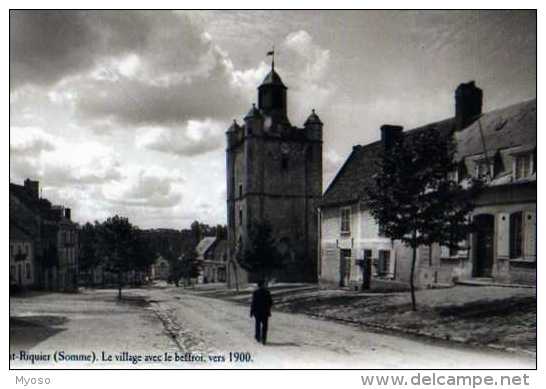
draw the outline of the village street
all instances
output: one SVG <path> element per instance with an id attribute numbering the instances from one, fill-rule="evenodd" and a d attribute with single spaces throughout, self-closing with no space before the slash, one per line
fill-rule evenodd
<path id="1" fill-rule="evenodd" d="M 370 332 L 358 327 L 315 319 L 304 315 L 278 312 L 274 311 L 270 322 L 269 343 L 264 347 L 253 339 L 253 323 L 246 305 L 197 295 L 181 288 L 170 287 L 124 290 L 124 302 L 116 302 L 116 290 L 88 290 L 78 294 L 62 294 L 54 293 L 10 298 L 10 354 L 19 355 L 21 350 L 34 354 L 54 354 L 56 350 L 75 355 L 95 353 L 97 359 L 92 366 L 114 368 L 401 368 L 531 368 L 536 364 L 534 358 L 473 348 L 465 348 L 396 336 Z M 43 367 L 64 368 L 91 367 L 91 361 L 38 362 L 34 364 L 14 358 L 11 362 L 12 367 Z M 155 362 L 135 361 L 136 356 L 165 354 L 178 355 L 180 360 Z M 115 362 L 115 355 L 126 352 L 121 361 Z M 102 356 L 114 356 L 113 361 L 101 361 Z M 187 358 L 203 360 L 188 362 Z M 235 362 L 235 357 L 246 361 Z"/>

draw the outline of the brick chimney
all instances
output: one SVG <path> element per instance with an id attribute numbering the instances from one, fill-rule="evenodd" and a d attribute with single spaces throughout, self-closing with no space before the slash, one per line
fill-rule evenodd
<path id="1" fill-rule="evenodd" d="M 402 136 L 403 128 L 402 126 L 385 124 L 381 126 L 380 131 L 381 129 L 381 141 L 384 145 L 384 149 L 387 150 L 391 148 L 397 139 L 400 139 Z"/>
<path id="2" fill-rule="evenodd" d="M 465 128 L 478 118 L 482 111 L 483 91 L 475 85 L 474 80 L 467 83 L 461 83 L 455 91 L 455 110 L 456 130 L 461 130 Z"/>
<path id="3" fill-rule="evenodd" d="M 37 181 L 31 180 L 27 178 L 24 182 L 24 187 L 29 195 L 34 199 L 38 199 L 39 197 L 39 181 Z"/>

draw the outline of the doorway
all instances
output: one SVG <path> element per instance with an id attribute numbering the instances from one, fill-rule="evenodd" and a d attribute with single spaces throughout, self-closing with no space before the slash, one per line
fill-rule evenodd
<path id="1" fill-rule="evenodd" d="M 474 257 L 474 277 L 491 277 L 492 273 L 494 258 L 494 215 L 486 214 L 474 216 L 475 227 L 476 225 L 476 231 L 474 240 L 475 244 Z"/>
<path id="2" fill-rule="evenodd" d="M 350 268 L 351 250 L 347 249 L 340 249 L 340 278 L 339 285 L 342 287 L 349 285 L 350 275 Z"/>

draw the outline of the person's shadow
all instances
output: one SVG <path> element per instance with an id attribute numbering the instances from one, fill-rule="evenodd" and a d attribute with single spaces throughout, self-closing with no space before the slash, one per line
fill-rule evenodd
<path id="1" fill-rule="evenodd" d="M 266 346 L 280 347 L 284 346 L 285 347 L 300 347 L 300 345 L 296 343 L 292 342 L 268 342 L 267 341 Z"/>

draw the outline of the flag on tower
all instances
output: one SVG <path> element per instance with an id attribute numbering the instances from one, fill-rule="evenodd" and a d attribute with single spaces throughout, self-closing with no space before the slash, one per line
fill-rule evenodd
<path id="1" fill-rule="evenodd" d="M 265 55 L 269 56 L 273 56 L 274 54 L 274 50 L 267 52 L 267 54 Z"/>

